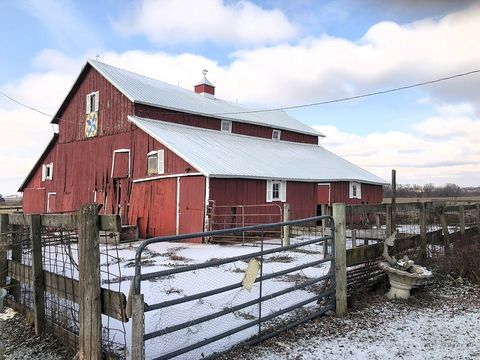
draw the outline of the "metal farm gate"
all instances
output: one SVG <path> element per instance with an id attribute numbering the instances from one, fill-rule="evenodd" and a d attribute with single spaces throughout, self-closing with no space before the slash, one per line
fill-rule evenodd
<path id="1" fill-rule="evenodd" d="M 256 343 L 335 309 L 335 258 L 333 217 L 322 216 L 292 221 L 152 239 L 143 242 L 136 253 L 134 283 L 128 309 L 132 314 L 132 359 L 165 359 L 178 358 L 185 359 L 214 358 L 237 345 Z M 166 242 L 185 241 L 222 235 L 240 235 L 254 230 L 261 233 L 256 242 L 247 246 L 196 245 L 187 251 L 195 251 L 196 261 L 185 265 L 167 264 L 161 271 L 148 272 L 149 257 L 166 249 Z M 264 241 L 263 233 L 294 225 L 312 229 L 290 239 L 290 243 L 282 245 L 281 239 Z M 329 222 L 332 230 L 325 237 L 315 225 L 320 219 Z"/>

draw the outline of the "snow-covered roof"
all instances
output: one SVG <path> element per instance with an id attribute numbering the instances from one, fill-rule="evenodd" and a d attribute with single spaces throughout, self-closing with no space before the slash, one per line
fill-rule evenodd
<path id="1" fill-rule="evenodd" d="M 338 181 L 357 181 L 374 184 L 387 184 L 384 180 L 338 156 L 318 145 L 271 140 L 176 124 L 133 116 L 128 116 L 129 120 L 141 129 L 188 162 L 206 176 L 225 178 L 225 177 L 290 180 L 313 182 Z"/>
<path id="2" fill-rule="evenodd" d="M 189 90 L 103 63 L 89 59 L 88 63 L 106 78 L 120 91 L 132 101 L 138 103 L 196 114 L 235 121 L 257 124 L 317 136 L 324 136 L 324 135 L 290 116 L 285 111 L 247 112 L 258 110 L 216 98 L 206 97 Z"/>

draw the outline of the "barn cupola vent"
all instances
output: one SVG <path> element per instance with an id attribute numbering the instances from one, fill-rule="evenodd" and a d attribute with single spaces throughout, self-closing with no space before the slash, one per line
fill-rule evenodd
<path id="1" fill-rule="evenodd" d="M 206 78 L 206 74 L 209 72 L 206 69 L 202 71 L 203 75 L 203 77 L 194 87 L 194 91 L 197 93 L 209 98 L 214 98 L 215 92 L 215 86 Z"/>

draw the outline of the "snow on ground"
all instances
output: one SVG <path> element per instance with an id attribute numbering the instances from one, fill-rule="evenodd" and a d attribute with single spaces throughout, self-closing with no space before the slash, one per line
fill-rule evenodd
<path id="1" fill-rule="evenodd" d="M 405 301 L 400 300 L 388 301 L 382 296 L 387 289 L 382 289 L 376 294 L 369 293 L 352 308 L 344 319 L 325 317 L 300 326 L 294 330 L 256 346 L 237 350 L 223 357 L 223 359 L 236 359 L 240 354 L 243 359 L 389 359 L 480 359 L 480 287 L 468 287 L 455 288 L 438 286 L 434 283 L 427 287 L 414 293 L 415 297 Z"/>

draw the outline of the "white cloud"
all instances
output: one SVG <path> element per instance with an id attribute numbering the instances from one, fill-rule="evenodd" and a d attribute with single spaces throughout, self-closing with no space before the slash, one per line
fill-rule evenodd
<path id="1" fill-rule="evenodd" d="M 206 41 L 239 45 L 274 43 L 292 39 L 298 34 L 295 27 L 279 9 L 264 9 L 248 1 L 239 1 L 227 4 L 222 0 L 164 0 L 160 1 L 152 0 L 144 0 L 136 4 L 124 14 L 122 18 L 113 22 L 116 28 L 125 35 L 144 34 L 154 43 L 161 44 L 182 42 L 187 43 L 196 43 Z"/>
<path id="2" fill-rule="evenodd" d="M 452 14 L 438 20 L 425 20 L 402 26 L 389 22 L 380 23 L 372 27 L 360 41 L 354 42 L 325 35 L 318 38 L 306 38 L 296 44 L 282 44 L 231 53 L 231 63 L 221 64 L 208 57 L 189 53 L 171 54 L 164 52 L 127 51 L 123 53 L 103 52 L 99 60 L 191 89 L 201 76 L 201 69 L 209 68 L 209 79 L 217 86 L 216 93 L 222 98 L 271 106 L 296 104 L 355 94 L 422 80 L 470 69 L 480 64 L 480 52 L 475 35 L 480 33 L 480 5 L 467 10 Z M 438 182 L 443 180 L 474 183 L 479 181 L 479 151 L 475 135 L 479 133 L 479 105 L 478 90 L 480 75 L 475 76 L 428 87 L 419 103 L 437 108 L 439 114 L 413 126 L 411 131 L 393 132 L 363 136 L 341 132 L 335 128 L 320 128 L 328 136 L 325 142 L 332 150 L 388 179 L 391 166 L 404 169 L 405 179 L 411 182 L 431 182 L 439 173 Z M 45 50 L 33 60 L 35 71 L 18 80 L 0 86 L 2 90 L 23 102 L 49 113 L 57 109 L 80 70 L 83 59 L 69 58 L 59 51 Z M 15 172 L 26 174 L 50 138 L 49 118 L 40 117 L 0 98 L 0 130 L 8 139 L 8 144 L 0 148 L 3 154 L 23 154 L 12 160 L 25 167 Z M 0 162 L 0 177 L 10 172 L 11 164 L 5 156 Z M 245 2 L 238 5 L 226 5 L 217 1 L 224 8 L 235 6 L 246 8 Z M 87 53 L 94 57 L 93 49 Z"/>
<path id="3" fill-rule="evenodd" d="M 320 142 L 326 148 L 389 181 L 391 168 L 397 169 L 398 183 L 411 183 L 421 184 L 432 182 L 439 184 L 453 182 L 464 185 L 480 184 L 480 143 L 477 138 L 480 131 L 480 118 L 474 116 L 467 110 L 462 114 L 462 109 L 469 109 L 463 104 L 458 106 L 438 107 L 438 116 L 427 119 L 417 124 L 412 125 L 411 131 L 376 133 L 361 136 L 344 132 L 333 126 L 313 126 L 318 130 L 329 135 Z"/>

